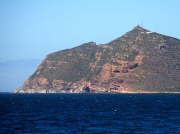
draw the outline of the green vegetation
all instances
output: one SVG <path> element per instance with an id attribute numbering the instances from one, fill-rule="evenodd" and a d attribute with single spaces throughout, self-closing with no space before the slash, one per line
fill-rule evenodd
<path id="1" fill-rule="evenodd" d="M 53 69 L 49 69 L 42 75 L 47 78 L 50 83 L 51 83 L 53 79 L 61 79 L 68 82 L 72 82 L 79 81 L 81 78 L 86 77 L 87 74 L 89 73 L 90 69 L 88 61 L 87 61 L 80 59 L 75 59 L 71 61 L 67 64 L 63 65 L 56 70 L 54 71 Z"/>
<path id="2" fill-rule="evenodd" d="M 118 66 L 122 66 L 122 64 L 120 64 L 117 62 L 115 62 L 111 60 L 110 63 L 110 64 Z"/>
<path id="3" fill-rule="evenodd" d="M 44 67 L 42 67 L 39 74 L 37 74 L 37 70 L 30 78 L 43 77 L 47 78 L 50 85 L 54 79 L 64 80 L 66 82 L 61 85 L 66 86 L 67 82 L 75 82 L 85 78 L 88 81 L 95 77 L 98 77 L 102 70 L 102 66 L 107 63 L 118 66 L 122 66 L 115 60 L 122 60 L 132 62 L 134 61 L 137 55 L 142 55 L 143 59 L 142 64 L 133 70 L 130 70 L 127 74 L 122 76 L 122 79 L 132 80 L 131 86 L 138 89 L 146 89 L 150 91 L 170 91 L 175 89 L 180 90 L 180 59 L 180 40 L 167 36 L 161 35 L 157 33 L 153 33 L 147 34 L 148 30 L 136 27 L 136 28 L 121 37 L 114 40 L 107 44 L 98 46 L 92 42 L 86 43 L 72 49 L 68 49 L 61 51 L 56 52 L 48 55 L 46 59 L 49 62 L 45 63 L 45 62 L 40 65 Z M 160 48 L 161 44 L 165 46 L 161 50 Z M 91 66 L 92 63 L 95 66 Z M 113 77 L 117 75 L 112 75 Z"/>
<path id="4" fill-rule="evenodd" d="M 98 76 L 102 70 L 102 68 L 96 68 L 98 69 L 94 69 L 92 72 L 91 70 L 87 76 L 86 75 L 86 80 L 89 81 L 95 76 Z"/>
<path id="5" fill-rule="evenodd" d="M 138 51 L 134 50 L 131 52 L 130 52 L 129 56 L 126 58 L 124 59 L 127 61 L 134 61 L 136 56 L 138 55 Z"/>
<path id="6" fill-rule="evenodd" d="M 63 88 L 64 87 L 68 86 L 68 84 L 66 83 L 62 83 Z"/>
<path id="7" fill-rule="evenodd" d="M 50 63 L 45 63 L 41 64 L 45 67 L 42 67 L 39 71 L 41 72 L 37 75 L 35 72 L 33 75 L 33 77 L 38 76 L 47 78 L 49 83 L 51 84 L 53 80 L 54 79 L 58 79 L 63 80 L 69 82 L 73 82 L 81 80 L 81 79 L 86 77 L 89 73 L 91 69 L 89 65 L 89 63 L 95 60 L 94 57 L 94 53 L 95 55 L 97 47 L 96 45 L 92 45 L 91 46 L 92 42 L 88 43 L 87 43 L 75 48 L 58 52 L 48 55 L 46 60 L 51 61 Z M 58 64 L 60 61 L 62 64 Z M 51 67 L 55 67 L 57 69 L 55 69 Z M 66 63 L 63 63 L 61 62 L 65 62 Z"/>

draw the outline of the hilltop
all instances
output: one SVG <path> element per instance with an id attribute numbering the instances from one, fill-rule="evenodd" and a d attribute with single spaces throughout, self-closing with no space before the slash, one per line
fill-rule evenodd
<path id="1" fill-rule="evenodd" d="M 94 42 L 85 43 L 74 48 L 56 52 L 47 55 L 36 71 L 24 83 L 20 88 L 13 91 L 16 93 L 66 93 L 72 92 L 76 93 L 87 92 L 101 93 L 110 92 L 115 92 L 119 93 L 124 92 L 180 92 L 180 86 L 180 40 L 175 38 L 171 37 L 147 30 L 139 26 L 137 26 L 117 39 L 115 39 L 106 44 L 100 44 L 98 45 Z"/>

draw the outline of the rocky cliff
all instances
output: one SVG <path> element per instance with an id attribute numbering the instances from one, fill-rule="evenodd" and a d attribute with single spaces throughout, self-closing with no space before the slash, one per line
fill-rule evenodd
<path id="1" fill-rule="evenodd" d="M 16 93 L 72 93 L 91 92 L 95 93 L 116 92 L 120 93 L 123 92 L 176 92 L 180 91 L 180 40 L 175 38 L 148 31 L 139 26 L 137 26 L 122 36 L 106 44 L 101 44 L 97 45 L 93 42 L 86 43 L 74 48 L 56 52 L 49 54 L 39 66 L 33 75 L 29 77 L 20 88 L 13 91 Z"/>

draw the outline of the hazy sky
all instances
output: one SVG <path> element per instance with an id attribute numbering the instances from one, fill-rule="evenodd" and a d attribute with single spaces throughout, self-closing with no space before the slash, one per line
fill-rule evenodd
<path id="1" fill-rule="evenodd" d="M 112 40 L 120 36 L 134 27 L 139 24 L 141 25 L 143 19 L 143 25 L 146 29 L 178 38 L 180 39 L 180 0 L 153 0 L 149 1 L 143 0 L 0 0 L 0 61 L 31 58 L 39 58 L 43 59 L 47 54 L 57 51 L 77 46 L 83 43 L 93 41 L 99 44 L 107 43 Z"/>

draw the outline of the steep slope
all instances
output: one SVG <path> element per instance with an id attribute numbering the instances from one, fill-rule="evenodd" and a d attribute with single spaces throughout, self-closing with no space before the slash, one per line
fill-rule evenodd
<path id="1" fill-rule="evenodd" d="M 29 79 L 25 81 L 21 88 L 20 88 L 13 92 L 29 93 L 33 93 L 37 92 L 42 93 L 65 92 L 73 92 L 77 93 L 82 92 L 153 92 L 175 92 L 180 91 L 180 70 L 180 40 L 143 29 L 139 26 L 136 27 L 122 36 L 106 44 L 97 45 L 93 42 L 86 43 L 74 48 L 56 52 L 48 55 L 35 72 Z"/>

